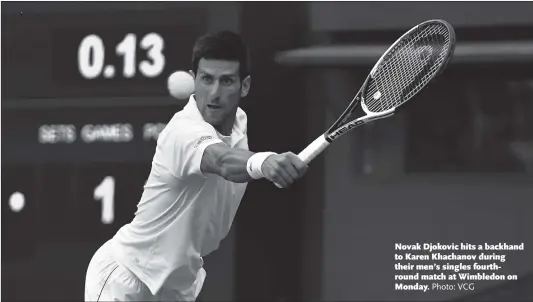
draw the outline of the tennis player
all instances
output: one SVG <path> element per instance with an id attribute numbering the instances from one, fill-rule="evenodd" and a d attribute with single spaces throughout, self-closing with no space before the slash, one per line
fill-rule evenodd
<path id="1" fill-rule="evenodd" d="M 196 301 L 206 277 L 202 257 L 217 249 L 221 240 L 226 237 L 249 181 L 263 178 L 287 187 L 303 176 L 308 167 L 293 153 L 278 154 L 271 152 L 252 153 L 248 150 L 247 127 L 247 116 L 239 106 L 241 99 L 248 95 L 251 85 L 249 58 L 247 48 L 239 35 L 229 32 L 221 32 L 200 37 L 194 44 L 191 75 L 195 78 L 195 91 L 184 108 L 176 113 L 159 136 L 150 174 L 147 181 L 133 221 L 120 229 L 115 236 L 100 247 L 91 260 L 86 274 L 85 301 Z"/>

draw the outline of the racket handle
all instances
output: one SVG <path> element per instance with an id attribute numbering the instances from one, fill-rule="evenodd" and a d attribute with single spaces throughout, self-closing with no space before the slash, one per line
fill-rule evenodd
<path id="1" fill-rule="evenodd" d="M 306 165 L 311 161 L 325 149 L 330 143 L 326 140 L 325 135 L 321 135 L 316 139 L 301 152 L 297 155 Z M 280 184 L 275 183 L 275 184 L 278 188 L 282 188 Z"/>
<path id="2" fill-rule="evenodd" d="M 316 139 L 301 152 L 297 155 L 306 165 L 310 162 L 324 150 L 330 143 L 326 140 L 325 135 L 321 135 Z"/>

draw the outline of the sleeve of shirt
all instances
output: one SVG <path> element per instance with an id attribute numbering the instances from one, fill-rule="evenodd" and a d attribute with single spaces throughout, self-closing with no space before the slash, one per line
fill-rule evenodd
<path id="1" fill-rule="evenodd" d="M 170 173 L 177 178 L 182 179 L 192 175 L 198 175 L 205 178 L 206 177 L 201 170 L 201 163 L 204 151 L 209 145 L 217 143 L 222 143 L 213 127 L 207 124 L 196 123 L 192 125 L 184 125 L 175 131 L 174 137 L 168 145 L 171 149 L 170 160 Z"/>

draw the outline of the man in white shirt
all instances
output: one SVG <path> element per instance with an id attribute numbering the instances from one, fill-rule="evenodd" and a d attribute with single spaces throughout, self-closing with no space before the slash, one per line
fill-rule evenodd
<path id="1" fill-rule="evenodd" d="M 195 91 L 182 111 L 177 112 L 159 136 L 150 174 L 146 184 L 133 221 L 123 227 L 94 254 L 87 271 L 85 289 L 85 301 L 195 301 L 200 292 L 206 275 L 202 257 L 217 249 L 220 242 L 228 233 L 249 180 L 265 178 L 286 188 L 303 176 L 308 166 L 292 153 L 276 154 L 272 152 L 253 153 L 248 150 L 247 129 L 247 116 L 239 106 L 241 99 L 247 96 L 251 85 L 248 50 L 240 36 L 229 31 L 201 36 L 194 45 L 191 75 L 195 78 Z"/>

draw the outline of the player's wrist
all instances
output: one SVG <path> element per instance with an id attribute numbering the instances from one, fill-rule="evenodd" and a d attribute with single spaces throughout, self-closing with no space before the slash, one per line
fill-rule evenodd
<path id="1" fill-rule="evenodd" d="M 263 170 L 262 172 L 262 167 L 264 162 L 269 156 L 277 154 L 278 153 L 272 152 L 258 152 L 253 155 L 248 159 L 246 167 L 248 174 L 254 179 L 259 179 L 264 177 Z"/>

